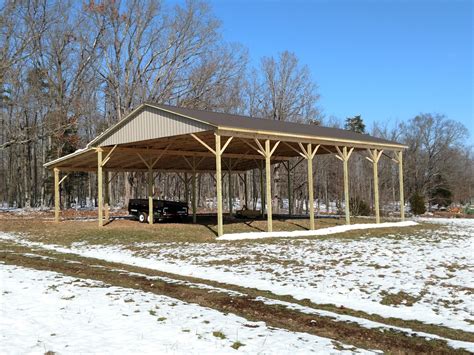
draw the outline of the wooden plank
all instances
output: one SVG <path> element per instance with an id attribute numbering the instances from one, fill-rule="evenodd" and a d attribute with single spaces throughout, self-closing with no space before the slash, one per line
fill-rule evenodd
<path id="1" fill-rule="evenodd" d="M 346 224 L 350 225 L 350 208 L 349 203 L 350 205 L 349 194 L 349 188 L 348 167 L 348 160 L 347 156 L 348 156 L 347 148 L 345 145 L 341 154 L 343 155 L 343 165 L 344 185 L 344 189 L 345 211 L 345 216 Z M 338 149 L 340 152 L 339 148 Z"/>
<path id="2" fill-rule="evenodd" d="M 217 206 L 217 212 L 218 236 L 223 235 L 223 224 L 222 191 L 222 180 L 221 157 L 221 139 L 220 135 L 216 134 L 215 137 L 215 146 L 216 170 L 216 184 Z"/>
<path id="3" fill-rule="evenodd" d="M 149 220 L 148 221 L 151 226 L 154 222 L 153 205 L 153 171 L 151 167 L 148 170 L 147 178 L 148 196 L 148 207 L 149 212 L 148 215 Z"/>
<path id="4" fill-rule="evenodd" d="M 58 223 L 60 219 L 60 188 L 59 175 L 60 171 L 57 167 L 53 169 L 54 175 L 54 196 L 55 216 L 55 222 Z"/>
<path id="5" fill-rule="evenodd" d="M 271 180 L 271 155 L 270 140 L 266 139 L 265 142 L 265 155 L 266 181 L 266 190 L 267 212 L 267 231 L 271 233 L 273 229 L 272 226 L 272 203 Z"/>
<path id="6" fill-rule="evenodd" d="M 103 189 L 102 158 L 102 149 L 98 148 L 97 151 L 97 169 L 98 197 L 98 221 L 99 227 L 103 227 Z"/>
<path id="7" fill-rule="evenodd" d="M 404 190 L 403 169 L 403 153 L 404 152 L 400 151 L 399 152 L 395 152 L 397 158 L 399 170 L 399 182 L 400 208 L 401 220 L 404 221 L 405 219 L 404 197 Z"/>
<path id="8" fill-rule="evenodd" d="M 309 143 L 306 150 L 307 160 L 307 169 L 308 191 L 309 209 L 310 227 L 309 225 L 310 230 L 315 230 L 314 211 L 314 199 L 313 168 L 313 162 L 312 145 Z"/>
<path id="9" fill-rule="evenodd" d="M 104 183 L 105 187 L 104 196 L 105 194 L 104 203 L 105 201 L 104 207 L 105 221 L 108 222 L 110 221 L 110 193 L 109 176 L 109 172 L 105 171 L 104 174 Z M 106 165 L 103 162 L 102 166 Z"/>

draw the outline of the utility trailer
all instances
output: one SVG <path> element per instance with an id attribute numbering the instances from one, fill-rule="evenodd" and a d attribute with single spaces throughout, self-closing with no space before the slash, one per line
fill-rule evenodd
<path id="1" fill-rule="evenodd" d="M 177 220 L 185 219 L 188 215 L 188 207 L 187 203 L 183 202 L 153 199 L 153 209 L 154 221 Z M 140 223 L 147 223 L 149 219 L 148 217 L 149 209 L 149 203 L 148 199 L 129 199 L 128 210 L 129 214 L 137 218 Z"/>

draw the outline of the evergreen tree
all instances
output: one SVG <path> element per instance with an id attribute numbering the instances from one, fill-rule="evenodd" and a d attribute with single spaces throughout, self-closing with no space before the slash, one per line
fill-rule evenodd
<path id="1" fill-rule="evenodd" d="M 345 125 L 345 129 L 359 133 L 365 133 L 365 125 L 362 118 L 361 119 L 361 115 L 357 115 L 355 116 L 346 118 Z"/>

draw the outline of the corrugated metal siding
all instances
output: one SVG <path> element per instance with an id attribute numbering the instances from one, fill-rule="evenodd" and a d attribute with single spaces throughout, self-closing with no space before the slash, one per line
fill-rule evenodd
<path id="1" fill-rule="evenodd" d="M 185 118 L 180 116 L 150 107 L 146 107 L 121 127 L 117 127 L 116 131 L 99 143 L 99 146 L 105 146 L 159 138 L 184 134 L 195 133 L 212 129 L 212 126 Z"/>

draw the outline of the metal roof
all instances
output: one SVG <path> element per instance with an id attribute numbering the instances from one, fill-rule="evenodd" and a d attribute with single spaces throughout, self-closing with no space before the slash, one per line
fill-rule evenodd
<path id="1" fill-rule="evenodd" d="M 223 159 L 238 172 L 260 167 L 263 157 L 255 151 L 255 138 L 282 141 L 272 157 L 272 163 L 300 155 L 300 143 L 321 144 L 318 154 L 337 154 L 337 147 L 345 146 L 359 150 L 374 149 L 401 150 L 407 147 L 403 144 L 350 131 L 307 124 L 294 123 L 200 110 L 150 103 L 144 103 L 89 143 L 86 148 L 44 164 L 48 168 L 57 167 L 61 169 L 73 171 L 94 171 L 97 167 L 97 159 L 96 148 L 101 148 L 105 154 L 113 154 L 107 165 L 107 170 L 126 171 L 135 171 L 146 170 L 146 166 L 137 154 L 149 159 L 160 154 L 166 154 L 159 162 L 159 169 L 171 171 L 183 171 L 190 168 L 184 157 L 201 160 L 199 170 L 212 172 L 215 168 L 214 155 L 190 135 L 197 137 L 211 147 L 215 144 L 214 134 L 218 133 L 225 137 L 236 137 L 224 152 Z"/>
<path id="2" fill-rule="evenodd" d="M 370 143 L 374 143 L 392 145 L 397 145 L 403 148 L 406 147 L 400 143 L 347 130 L 308 124 L 288 122 L 269 119 L 255 118 L 246 116 L 185 108 L 161 104 L 147 103 L 148 105 L 191 118 L 210 125 L 221 128 L 231 128 L 246 129 L 250 131 L 262 131 L 276 133 L 292 134 L 299 136 L 311 136 L 328 138 L 336 140 L 351 141 L 360 141 Z"/>

